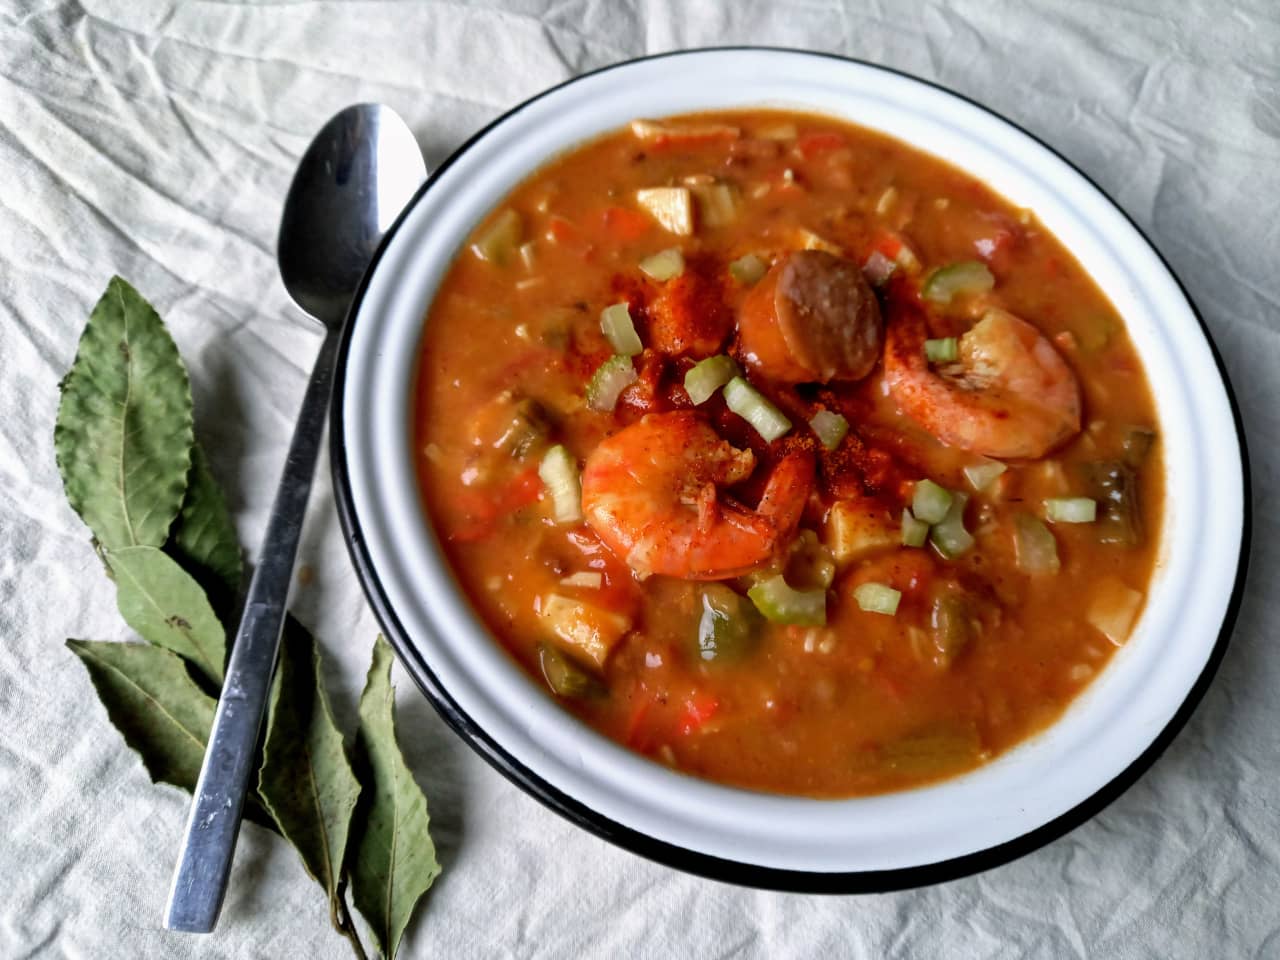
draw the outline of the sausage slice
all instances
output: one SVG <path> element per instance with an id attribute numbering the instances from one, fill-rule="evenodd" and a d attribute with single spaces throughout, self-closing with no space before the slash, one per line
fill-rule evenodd
<path id="1" fill-rule="evenodd" d="M 877 300 L 858 266 L 848 260 L 816 249 L 789 252 L 773 267 L 744 300 L 739 317 L 739 337 L 744 359 L 766 377 L 781 382 L 828 382 L 832 380 L 856 381 L 866 376 L 875 365 L 883 345 L 883 325 Z"/>

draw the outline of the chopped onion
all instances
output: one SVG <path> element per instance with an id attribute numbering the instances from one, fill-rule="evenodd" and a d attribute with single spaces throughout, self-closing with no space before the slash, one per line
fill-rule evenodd
<path id="1" fill-rule="evenodd" d="M 717 355 L 700 361 L 687 371 L 684 378 L 684 387 L 694 405 L 700 405 L 708 400 L 714 393 L 739 374 L 739 368 L 732 358 L 725 355 Z"/>
<path id="2" fill-rule="evenodd" d="M 1056 523 L 1091 523 L 1096 520 L 1097 512 L 1097 502 L 1091 499 L 1082 497 L 1069 497 L 1065 498 L 1049 498 L 1044 501 L 1045 515 L 1050 521 Z"/>
<path id="3" fill-rule="evenodd" d="M 603 574 L 598 571 L 580 571 L 559 580 L 562 586 L 592 589 L 599 589 L 603 582 Z"/>
<path id="4" fill-rule="evenodd" d="M 608 412 L 614 410 L 619 394 L 638 378 L 630 358 L 622 355 L 615 355 L 605 362 L 598 368 L 587 386 L 586 393 L 587 404 L 591 409 L 602 412 Z"/>
<path id="5" fill-rule="evenodd" d="M 749 253 L 729 263 L 728 270 L 734 280 L 746 286 L 754 285 L 763 277 L 767 269 L 765 262 L 757 254 Z"/>
<path id="6" fill-rule="evenodd" d="M 643 346 L 634 326 L 627 303 L 621 302 L 605 308 L 600 315 L 600 326 L 603 333 L 618 354 L 626 356 L 637 355 L 643 351 Z"/>
<path id="7" fill-rule="evenodd" d="M 471 246 L 473 253 L 482 260 L 500 265 L 506 262 L 518 245 L 522 232 L 522 223 L 520 215 L 513 209 L 507 208 L 497 215 L 490 226 L 479 236 Z"/>
<path id="8" fill-rule="evenodd" d="M 895 261 L 888 258 L 882 252 L 875 250 L 868 257 L 862 268 L 865 278 L 874 286 L 881 286 L 886 283 L 898 265 Z"/>
<path id="9" fill-rule="evenodd" d="M 929 524 L 914 517 L 909 509 L 904 508 L 902 515 L 901 532 L 901 541 L 903 546 L 912 547 L 922 547 L 928 538 L 929 530 Z"/>
<path id="10" fill-rule="evenodd" d="M 724 388 L 725 401 L 730 410 L 747 420 L 765 440 L 771 442 L 786 434 L 791 429 L 792 424 L 781 411 L 741 376 L 734 376 Z"/>
<path id="11" fill-rule="evenodd" d="M 953 496 L 950 491 L 928 479 L 924 479 L 916 483 L 913 496 L 912 511 L 915 517 L 929 524 L 939 523 L 944 520 L 952 504 Z"/>
<path id="12" fill-rule="evenodd" d="M 828 450 L 833 450 L 837 448 L 848 433 L 849 424 L 846 418 L 839 414 L 824 409 L 816 412 L 809 422 L 811 428 L 822 444 Z"/>
<path id="13" fill-rule="evenodd" d="M 660 225 L 673 234 L 688 236 L 693 233 L 693 199 L 690 190 L 685 187 L 662 187 L 637 190 L 636 200 Z"/>
<path id="14" fill-rule="evenodd" d="M 539 465 L 538 472 L 552 499 L 554 519 L 558 523 L 576 523 L 582 520 L 581 499 L 581 482 L 576 461 L 563 445 L 558 444 L 551 447 L 544 455 Z"/>
<path id="15" fill-rule="evenodd" d="M 684 272 L 685 262 L 682 252 L 677 248 L 669 248 L 645 258 L 639 264 L 639 269 L 654 280 L 661 281 L 666 281 L 679 276 Z"/>
<path id="16" fill-rule="evenodd" d="M 958 340 L 954 337 L 935 339 L 927 339 L 924 344 L 926 360 L 933 363 L 947 363 L 954 362 L 958 357 Z"/>
<path id="17" fill-rule="evenodd" d="M 886 585 L 873 582 L 867 582 L 858 586 L 852 593 L 861 610 L 891 616 L 895 616 L 901 597 L 901 592 Z"/>
<path id="18" fill-rule="evenodd" d="M 1108 578 L 1097 585 L 1094 597 L 1086 614 L 1086 620 L 1117 646 L 1123 644 L 1131 633 L 1144 599 L 1142 594 L 1115 578 Z"/>
<path id="19" fill-rule="evenodd" d="M 979 463 L 965 466 L 963 470 L 966 479 L 975 491 L 981 491 L 986 489 L 997 479 L 1007 471 L 1007 465 L 998 461 L 987 460 Z"/>
<path id="20" fill-rule="evenodd" d="M 1060 565 L 1056 539 L 1046 526 L 1037 518 L 1027 513 L 1019 513 L 1014 518 L 1015 550 L 1016 562 L 1019 569 L 1030 574 L 1059 573 Z"/>

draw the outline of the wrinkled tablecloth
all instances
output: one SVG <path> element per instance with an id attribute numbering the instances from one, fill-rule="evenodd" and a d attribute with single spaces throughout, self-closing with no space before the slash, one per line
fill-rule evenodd
<path id="1" fill-rule="evenodd" d="M 406 117 L 433 165 L 490 118 L 541 89 L 587 69 L 649 52 L 699 45 L 757 43 L 830 50 L 891 65 L 946 85 L 1002 112 L 1061 150 L 1118 200 L 1169 259 L 1205 315 L 1235 383 L 1252 447 L 1256 515 L 1251 583 L 1220 675 L 1187 728 L 1138 785 L 1091 822 L 1026 858 L 967 880 L 896 894 L 832 899 L 752 891 L 686 876 L 608 845 L 550 813 L 492 771 L 443 725 L 398 666 L 400 720 L 412 766 L 427 789 L 443 873 L 409 933 L 403 957 L 1280 957 L 1280 657 L 1274 649 L 1280 552 L 1276 488 L 1280 443 L 1280 8 L 1273 0 L 918 2 L 600 0 L 485 0 L 481 2 L 162 2 L 158 0 L 0 3 L 0 957 L 347 957 L 347 946 L 329 929 L 323 898 L 288 847 L 252 826 L 244 831 L 220 928 L 205 938 L 162 932 L 159 920 L 188 802 L 176 788 L 154 786 L 109 723 L 65 637 L 125 638 L 110 586 L 61 490 L 50 443 L 58 390 L 88 311 L 114 272 L 129 278 L 162 310 L 191 369 L 199 430 L 253 556 L 318 336 L 288 304 L 273 258 L 278 209 L 299 154 L 321 122 L 350 101 L 384 100 Z M 322 463 L 301 554 L 316 574 L 294 606 L 321 637 L 340 720 L 349 723 L 377 627 L 349 566 Z"/>

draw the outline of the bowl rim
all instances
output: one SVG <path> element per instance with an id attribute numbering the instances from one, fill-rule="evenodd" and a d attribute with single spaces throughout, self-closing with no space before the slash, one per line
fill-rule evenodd
<path id="1" fill-rule="evenodd" d="M 1066 156 L 1023 126 L 976 100 L 936 82 L 890 66 L 833 53 L 770 45 L 726 45 L 684 49 L 635 57 L 576 75 L 544 90 L 497 116 L 466 140 L 433 170 L 382 238 L 348 309 L 336 355 L 330 419 L 330 468 L 341 529 L 359 581 L 379 623 L 408 673 L 442 719 L 498 772 L 548 808 L 595 835 L 633 853 L 692 874 L 749 887 L 801 893 L 875 893 L 931 885 L 979 873 L 1021 857 L 1072 831 L 1118 798 L 1150 768 L 1185 725 L 1203 697 L 1226 652 L 1242 601 L 1250 556 L 1252 525 L 1251 475 L 1243 422 L 1235 392 L 1212 333 L 1181 279 L 1147 234 L 1105 190 Z M 851 63 L 909 80 L 957 98 L 1008 125 L 1063 162 L 1128 223 L 1172 279 L 1205 339 L 1222 384 L 1233 423 L 1240 458 L 1242 489 L 1241 539 L 1232 589 L 1217 637 L 1202 670 L 1166 725 L 1134 761 L 1080 803 L 1034 829 L 994 846 L 937 862 L 890 869 L 826 872 L 768 866 L 720 857 L 661 840 L 609 818 L 551 784 L 520 762 L 467 714 L 439 681 L 398 618 L 375 568 L 357 518 L 347 458 L 343 404 L 348 359 L 355 321 L 379 262 L 405 220 L 437 179 L 491 130 L 539 100 L 587 78 L 643 62 L 717 52 L 774 52 Z"/>

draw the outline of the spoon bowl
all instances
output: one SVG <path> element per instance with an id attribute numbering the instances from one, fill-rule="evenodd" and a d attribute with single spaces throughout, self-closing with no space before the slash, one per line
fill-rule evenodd
<path id="1" fill-rule="evenodd" d="M 280 275 L 291 298 L 307 313 L 331 328 L 341 325 L 352 296 L 384 233 L 403 209 L 427 174 L 422 156 L 412 133 L 394 110 L 380 104 L 358 104 L 342 110 L 322 128 L 299 163 L 282 212 L 277 248 Z"/>

